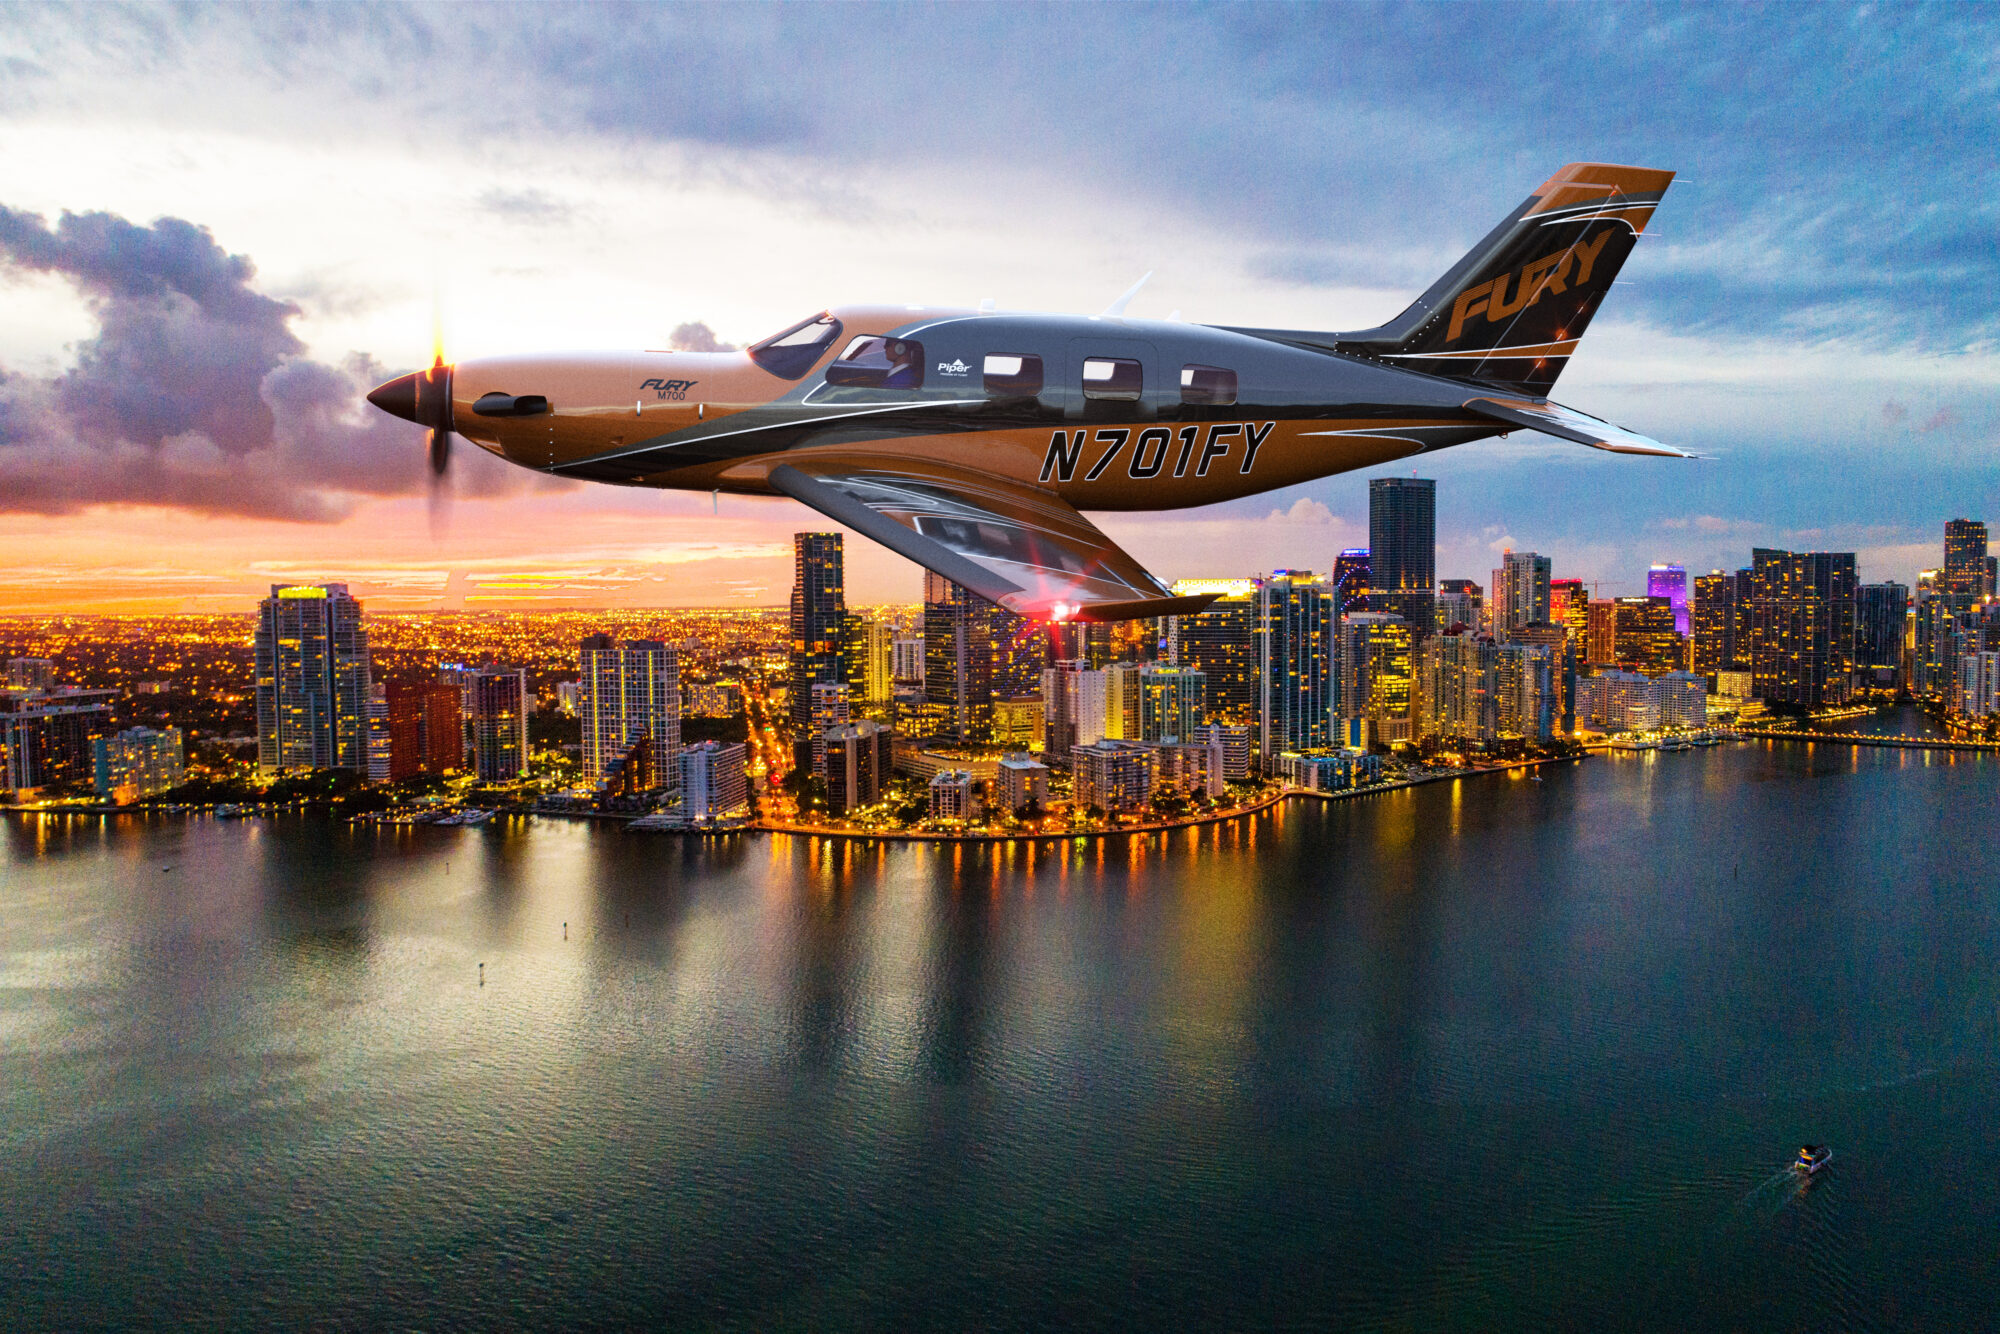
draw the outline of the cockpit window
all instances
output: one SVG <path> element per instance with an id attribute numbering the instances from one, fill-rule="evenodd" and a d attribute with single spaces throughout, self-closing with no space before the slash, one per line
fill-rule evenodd
<path id="1" fill-rule="evenodd" d="M 1083 361 L 1083 388 L 1086 399 L 1136 401 L 1142 396 L 1142 370 L 1140 361 L 1120 358 L 1088 358 Z"/>
<path id="2" fill-rule="evenodd" d="M 754 345 L 749 350 L 749 355 L 761 368 L 784 379 L 795 380 L 802 378 L 818 363 L 826 348 L 838 338 L 842 327 L 840 321 L 822 312 Z"/>
<path id="3" fill-rule="evenodd" d="M 1181 376 L 1181 399 L 1184 404 L 1231 405 L 1237 402 L 1237 373 L 1233 370 L 1195 364 L 1183 365 Z"/>
<path id="4" fill-rule="evenodd" d="M 855 338 L 828 368 L 826 378 L 828 385 L 888 389 L 920 389 L 923 383 L 925 358 L 922 344 L 912 340 L 870 336 Z"/>
<path id="5" fill-rule="evenodd" d="M 983 365 L 984 387 L 988 393 L 1009 396 L 1033 396 L 1040 393 L 1044 384 L 1043 362 L 1040 356 L 1029 354 L 1008 355 L 990 354 L 985 356 Z"/>

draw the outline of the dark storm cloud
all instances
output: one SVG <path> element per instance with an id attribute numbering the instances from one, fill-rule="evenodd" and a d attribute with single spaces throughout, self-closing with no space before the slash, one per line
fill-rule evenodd
<path id="1" fill-rule="evenodd" d="M 40 379 L 0 371 L 0 509 L 59 514 L 102 503 L 160 504 L 202 512 L 332 522 L 351 512 L 357 496 L 406 494 L 423 486 L 422 431 L 364 406 L 363 393 L 390 373 L 362 356 L 337 369 L 309 359 L 289 326 L 299 308 L 256 291 L 250 259 L 224 251 L 205 228 L 168 217 L 144 227 L 107 213 L 66 214 L 51 228 L 41 217 L 0 206 L 0 269 L 61 275 L 83 296 L 97 324 L 97 334 L 74 347 L 74 365 L 57 377 Z M 476 494 L 509 488 L 504 467 L 469 448 L 459 451 L 458 488 Z"/>

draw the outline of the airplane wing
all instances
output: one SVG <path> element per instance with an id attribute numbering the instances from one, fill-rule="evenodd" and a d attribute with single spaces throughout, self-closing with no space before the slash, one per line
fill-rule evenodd
<path id="1" fill-rule="evenodd" d="M 1213 600 L 1213 594 L 1177 597 L 1063 499 L 1037 487 L 933 461 L 894 460 L 812 453 L 772 469 L 768 479 L 773 488 L 1016 613 L 1047 620 L 1113 621 L 1197 611 Z"/>
<path id="2" fill-rule="evenodd" d="M 1517 398 L 1476 397 L 1465 401 L 1463 407 L 1486 417 L 1599 449 L 1617 453 L 1694 459 L 1702 457 L 1664 444 L 1571 408 L 1548 401 Z"/>

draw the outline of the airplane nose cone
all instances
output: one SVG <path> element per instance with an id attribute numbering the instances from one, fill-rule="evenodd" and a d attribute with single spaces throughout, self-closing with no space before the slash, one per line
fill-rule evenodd
<path id="1" fill-rule="evenodd" d="M 414 373 L 401 376 L 384 383 L 367 394 L 368 402 L 390 414 L 412 422 L 418 421 L 418 388 L 419 374 Z"/>

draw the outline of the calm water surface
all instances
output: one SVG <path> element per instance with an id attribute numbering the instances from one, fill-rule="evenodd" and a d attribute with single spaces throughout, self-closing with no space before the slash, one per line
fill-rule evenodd
<path id="1" fill-rule="evenodd" d="M 1993 1098 L 2000 1055 L 2000 766 L 1990 757 L 1747 744 L 1691 754 L 1601 757 L 1530 780 L 1489 777 L 1334 805 L 1295 803 L 1255 822 L 1119 844 L 988 850 L 739 837 L 705 844 L 547 821 L 474 829 L 379 830 L 303 820 L 0 819 L 0 1325 L 27 1330 L 123 1326 L 917 1328 L 1975 1329 L 2000 1320 L 2000 1193 Z M 1803 1194 L 1778 1170 L 1804 1139 L 1834 1144 L 1834 1168 Z"/>

